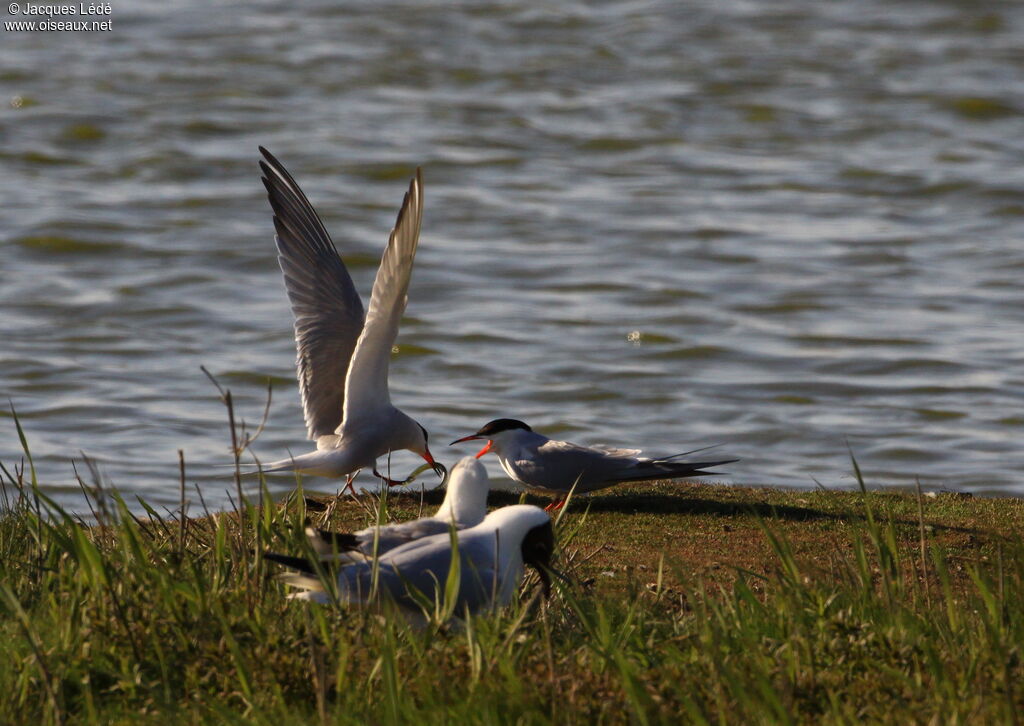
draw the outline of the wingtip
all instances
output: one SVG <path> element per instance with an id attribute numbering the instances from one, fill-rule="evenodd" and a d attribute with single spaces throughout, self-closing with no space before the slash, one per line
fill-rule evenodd
<path id="1" fill-rule="evenodd" d="M 418 209 L 422 209 L 423 188 L 421 170 L 418 166 L 416 172 L 410 182 L 408 190 L 404 196 L 402 205 L 400 209 L 400 213 L 399 222 L 401 218 L 401 212 L 408 208 L 416 207 Z M 396 221 L 396 229 L 398 224 Z"/>
<path id="2" fill-rule="evenodd" d="M 307 574 L 315 574 L 316 570 L 312 563 L 307 558 L 294 557 L 280 554 L 268 551 L 263 554 L 266 559 Z"/>
<path id="3" fill-rule="evenodd" d="M 737 459 L 726 460 L 722 460 L 711 462 L 704 462 L 694 463 L 695 466 L 699 466 L 701 468 L 705 468 L 719 466 L 737 462 L 739 461 L 738 457 Z"/>
<path id="4" fill-rule="evenodd" d="M 264 158 L 268 162 L 275 167 L 282 167 L 282 165 L 275 155 L 269 151 L 266 147 L 261 145 L 257 147 Z M 263 163 L 264 162 L 260 162 L 262 167 Z"/>
<path id="5" fill-rule="evenodd" d="M 321 554 L 329 554 L 333 552 L 341 552 L 357 550 L 360 544 L 358 537 L 354 534 L 345 532 L 336 532 L 320 529 L 308 524 L 304 529 L 304 533 L 316 551 Z"/>
<path id="6" fill-rule="evenodd" d="M 417 172 L 411 181 L 398 212 L 395 223 L 390 233 L 388 247 L 395 244 L 396 236 L 403 226 L 408 215 L 414 215 L 415 235 L 418 239 L 419 229 L 422 219 L 423 197 L 422 188 L 421 169 L 417 166 Z"/>
<path id="7" fill-rule="evenodd" d="M 706 471 L 706 469 L 733 463 L 740 461 L 739 459 L 733 459 L 731 460 L 724 460 L 712 462 L 707 462 L 695 463 L 694 466 L 697 467 L 697 472 L 702 475 L 716 475 L 723 476 L 729 474 L 729 472 L 713 471 Z"/>

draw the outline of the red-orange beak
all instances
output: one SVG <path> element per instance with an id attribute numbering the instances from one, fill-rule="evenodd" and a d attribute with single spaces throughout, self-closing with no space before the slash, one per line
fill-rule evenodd
<path id="1" fill-rule="evenodd" d="M 493 446 L 493 440 L 488 440 L 486 445 L 475 455 L 475 458 L 480 458 L 490 451 Z M 473 434 L 453 441 L 450 445 L 471 440 L 478 440 L 483 437 Z"/>
<path id="2" fill-rule="evenodd" d="M 440 463 L 436 462 L 429 450 L 427 448 L 422 456 L 425 460 L 432 468 L 437 475 L 443 479 L 447 474 L 447 469 Z"/>
<path id="3" fill-rule="evenodd" d="M 493 446 L 493 441 L 489 439 L 487 443 L 475 456 L 475 458 L 480 458 L 490 451 Z"/>

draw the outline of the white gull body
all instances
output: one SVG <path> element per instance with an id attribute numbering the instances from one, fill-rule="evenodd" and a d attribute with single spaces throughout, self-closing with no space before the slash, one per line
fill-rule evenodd
<path id="1" fill-rule="evenodd" d="M 554 542 L 551 520 L 543 510 L 531 505 L 514 505 L 493 511 L 478 525 L 455 533 L 458 554 L 459 588 L 452 614 L 476 613 L 508 604 L 521 583 L 526 563 L 538 569 L 546 594 L 550 588 L 549 574 Z M 381 600 L 391 602 L 410 615 L 423 615 L 422 599 L 429 603 L 440 603 L 453 560 L 452 534 L 447 532 L 415 540 L 392 550 L 377 559 L 377 590 L 373 589 L 373 561 L 345 565 L 336 574 L 339 601 L 360 606 L 376 604 Z M 267 553 L 267 557 L 305 573 L 282 576 L 285 582 L 302 590 L 291 597 L 327 603 L 331 600 L 311 563 L 305 560 Z"/>
<path id="2" fill-rule="evenodd" d="M 375 548 L 378 557 L 409 542 L 430 536 L 448 533 L 453 527 L 458 530 L 476 526 L 485 520 L 489 482 L 485 467 L 475 457 L 465 457 L 452 468 L 448 477 L 444 500 L 436 512 L 431 516 L 396 524 L 369 527 L 352 533 L 332 533 L 307 526 L 306 533 L 312 547 L 323 562 L 358 562 L 374 556 Z"/>

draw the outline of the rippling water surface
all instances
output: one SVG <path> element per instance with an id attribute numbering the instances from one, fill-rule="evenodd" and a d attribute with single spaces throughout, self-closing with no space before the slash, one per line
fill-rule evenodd
<path id="1" fill-rule="evenodd" d="M 851 486 L 847 441 L 873 485 L 947 487 L 999 494 L 1024 494 L 1024 2 L 620 2 L 302 3 L 273 1 L 234 5 L 191 2 L 114 3 L 112 33 L 3 33 L 0 45 L 0 393 L 19 410 L 45 485 L 65 503 L 81 504 L 69 461 L 83 450 L 120 489 L 168 506 L 177 500 L 177 449 L 211 505 L 225 505 L 227 481 L 205 478 L 228 459 L 225 411 L 198 366 L 205 365 L 233 390 L 246 421 L 259 421 L 267 378 L 275 386 L 270 418 L 256 448 L 264 459 L 307 450 L 294 375 L 290 315 L 275 258 L 270 212 L 256 171 L 257 144 L 268 146 L 288 165 L 317 206 L 365 297 L 409 175 L 423 165 L 427 207 L 408 309 L 392 371 L 393 399 L 430 428 L 436 454 L 450 463 L 463 452 L 442 445 L 497 416 L 512 416 L 577 442 L 633 444 L 664 454 L 714 444 L 743 460 L 729 467 L 731 481 L 742 484 Z M 20 450 L 10 413 L 0 412 L 0 460 L 14 464 Z"/>

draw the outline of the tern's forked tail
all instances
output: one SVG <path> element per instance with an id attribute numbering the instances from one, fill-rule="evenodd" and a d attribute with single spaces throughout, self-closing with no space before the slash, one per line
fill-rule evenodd
<path id="1" fill-rule="evenodd" d="M 664 459 L 650 461 L 646 466 L 638 467 L 634 475 L 621 481 L 638 481 L 652 479 L 677 479 L 710 475 L 724 475 L 724 472 L 705 471 L 710 468 L 735 462 L 739 459 L 698 462 L 678 462 Z"/>

